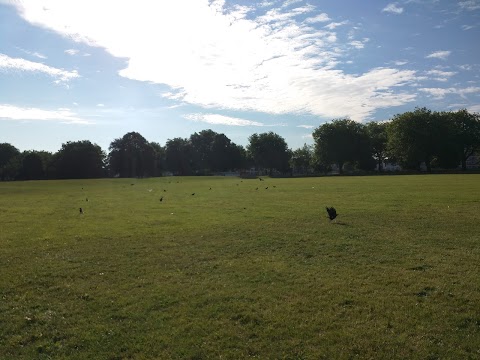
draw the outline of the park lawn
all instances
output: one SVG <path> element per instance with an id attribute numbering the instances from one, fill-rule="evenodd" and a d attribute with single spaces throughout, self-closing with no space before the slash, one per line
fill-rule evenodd
<path id="1" fill-rule="evenodd" d="M 208 359 L 278 358 L 293 359 L 480 359 L 480 175 L 460 175 L 379 176 L 249 180 L 230 177 L 181 177 L 20 182 L 0 183 L 0 359 Z M 335 206 L 340 216 L 333 223 L 328 220 L 324 206 Z"/>

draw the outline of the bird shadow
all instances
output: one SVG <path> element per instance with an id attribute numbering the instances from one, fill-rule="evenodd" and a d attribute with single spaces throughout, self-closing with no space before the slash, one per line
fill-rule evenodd
<path id="1" fill-rule="evenodd" d="M 350 225 L 344 222 L 342 222 L 332 221 L 331 223 L 335 225 L 344 226 L 345 226 L 349 227 Z"/>

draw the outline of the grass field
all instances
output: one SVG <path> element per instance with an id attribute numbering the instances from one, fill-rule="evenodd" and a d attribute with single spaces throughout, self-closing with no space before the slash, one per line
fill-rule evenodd
<path id="1" fill-rule="evenodd" d="M 480 359 L 480 175 L 412 176 L 338 177 L 251 180 L 203 177 L 16 182 L 0 183 L 0 359 L 245 359 Z M 335 206 L 340 215 L 335 222 L 329 222 L 324 206 Z"/>

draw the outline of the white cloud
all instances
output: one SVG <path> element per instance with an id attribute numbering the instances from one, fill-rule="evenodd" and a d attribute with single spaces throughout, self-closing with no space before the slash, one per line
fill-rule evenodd
<path id="1" fill-rule="evenodd" d="M 444 81 L 448 81 L 450 77 L 456 74 L 457 74 L 457 72 L 449 71 L 444 71 L 433 69 L 434 70 L 427 71 L 426 74 L 428 75 L 432 75 L 432 80 L 441 81 L 446 82 Z"/>
<path id="2" fill-rule="evenodd" d="M 67 108 L 61 108 L 54 110 L 46 110 L 35 108 L 23 108 L 5 104 L 0 104 L 0 119 L 14 120 L 49 121 L 56 121 L 69 124 L 92 124 L 89 120 L 83 119 L 77 116 L 78 115 Z"/>
<path id="3" fill-rule="evenodd" d="M 308 129 L 312 129 L 316 126 L 310 125 L 299 125 L 296 127 Z"/>
<path id="4" fill-rule="evenodd" d="M 63 52 L 65 53 L 72 56 L 77 55 L 79 52 L 79 50 L 75 49 L 68 49 Z"/>
<path id="5" fill-rule="evenodd" d="M 463 25 L 461 26 L 462 30 L 466 31 L 474 28 L 476 26 L 470 25 Z"/>
<path id="6" fill-rule="evenodd" d="M 286 0 L 282 6 L 283 7 L 288 7 L 296 3 L 298 3 L 302 1 L 303 0 Z"/>
<path id="7" fill-rule="evenodd" d="M 462 9 L 472 11 L 480 9 L 480 1 L 476 0 L 469 0 L 467 1 L 461 1 L 458 3 L 459 5 Z"/>
<path id="8" fill-rule="evenodd" d="M 16 5 L 24 19 L 37 26 L 43 26 L 75 41 L 102 48 L 114 56 L 127 59 L 126 66 L 118 74 L 130 79 L 168 85 L 170 89 L 161 96 L 183 103 L 192 104 L 209 109 L 215 108 L 246 111 L 255 111 L 273 114 L 300 113 L 334 118 L 348 116 L 359 121 L 369 118 L 377 109 L 402 105 L 414 100 L 416 95 L 401 87 L 415 81 L 415 71 L 390 68 L 375 68 L 357 75 L 347 74 L 335 67 L 346 60 L 333 30 L 349 21 L 328 23 L 322 30 L 316 29 L 304 20 L 322 15 L 310 4 L 292 9 L 280 8 L 258 10 L 261 15 L 254 17 L 255 11 L 245 15 L 249 10 L 226 6 L 224 1 L 192 0 L 147 1 L 140 6 L 134 0 L 117 1 L 113 12 L 111 2 L 100 2 L 73 0 L 69 1 L 50 0 L 48 4 L 49 11 L 43 11 L 43 1 L 26 0 Z M 129 26 L 125 26 L 125 19 L 129 19 Z"/>
<path id="9" fill-rule="evenodd" d="M 436 51 L 426 56 L 426 58 L 435 58 L 443 60 L 447 60 L 446 59 L 451 53 L 451 51 Z"/>
<path id="10" fill-rule="evenodd" d="M 305 20 L 306 23 L 312 23 L 325 22 L 332 21 L 326 13 L 322 13 L 313 17 L 310 17 Z"/>
<path id="11" fill-rule="evenodd" d="M 348 23 L 348 21 L 344 21 L 340 22 L 333 22 L 325 26 L 324 27 L 330 30 L 333 30 L 338 27 L 344 25 Z"/>
<path id="12" fill-rule="evenodd" d="M 397 6 L 397 3 L 391 3 L 386 6 L 386 7 L 382 9 L 382 12 L 387 12 L 395 14 L 400 14 L 404 11 L 402 7 Z"/>
<path id="13" fill-rule="evenodd" d="M 473 105 L 468 107 L 467 109 L 469 112 L 480 113 L 480 104 L 476 104 L 478 105 Z"/>
<path id="14" fill-rule="evenodd" d="M 349 44 L 357 49 L 363 49 L 365 47 L 365 43 L 369 41 L 369 39 L 368 38 L 364 38 L 363 41 L 355 40 L 356 41 L 351 41 Z"/>
<path id="15" fill-rule="evenodd" d="M 402 66 L 407 64 L 408 62 L 409 61 L 401 60 L 397 60 L 399 61 L 394 61 L 394 64 L 397 66 Z"/>
<path id="16" fill-rule="evenodd" d="M 38 58 L 43 59 L 41 60 L 47 59 L 47 55 L 46 57 L 45 55 L 35 51 L 31 51 L 27 50 L 17 47 L 17 49 L 18 49 L 25 53 Z"/>
<path id="17" fill-rule="evenodd" d="M 453 94 L 460 95 L 458 96 L 464 97 L 468 94 L 476 93 L 480 92 L 480 87 L 476 87 L 458 88 L 451 87 L 449 88 L 420 88 L 419 90 L 426 93 L 430 95 L 436 99 L 443 99 L 446 95 Z"/>
<path id="18" fill-rule="evenodd" d="M 99 107 L 103 107 L 106 106 L 102 103 L 99 103 L 95 106 Z"/>
<path id="19" fill-rule="evenodd" d="M 216 114 L 189 114 L 185 116 L 186 119 L 197 122 L 204 122 L 210 124 L 218 125 L 239 126 L 264 126 L 264 124 L 262 123 L 248 120 L 232 117 Z"/>
<path id="20" fill-rule="evenodd" d="M 68 71 L 48 66 L 41 63 L 34 62 L 27 60 L 19 58 L 12 58 L 6 55 L 0 53 L 0 70 L 4 70 L 8 71 L 11 70 L 15 71 L 36 72 L 44 73 L 57 79 L 56 82 L 65 82 L 78 77 L 80 76 L 76 70 L 72 71 Z"/>

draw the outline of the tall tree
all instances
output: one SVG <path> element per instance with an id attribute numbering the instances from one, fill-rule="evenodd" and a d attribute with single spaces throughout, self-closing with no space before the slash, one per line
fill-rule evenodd
<path id="1" fill-rule="evenodd" d="M 290 154 L 287 144 L 284 138 L 277 134 L 269 131 L 268 133 L 254 134 L 249 137 L 249 143 L 247 149 L 255 163 L 256 167 L 259 168 L 268 169 L 271 175 L 273 170 L 284 172 L 288 170 Z"/>
<path id="2" fill-rule="evenodd" d="M 108 160 L 110 171 L 113 175 L 123 177 L 136 177 L 153 176 L 155 173 L 155 149 L 143 136 L 136 132 L 131 132 L 126 134 L 121 138 L 116 139 L 112 141 L 109 147 L 110 154 L 109 152 Z"/>
<path id="3" fill-rule="evenodd" d="M 389 152 L 406 168 L 414 168 L 419 169 L 422 162 L 424 162 L 427 169 L 430 173 L 432 166 L 432 162 L 443 152 L 446 145 L 446 134 L 448 134 L 447 124 L 441 114 L 425 108 L 416 108 L 414 111 L 402 113 L 394 116 L 394 117 L 387 127 Z"/>
<path id="4" fill-rule="evenodd" d="M 59 151 L 53 155 L 56 167 L 56 174 L 57 178 L 73 179 L 78 178 L 96 178 L 104 176 L 104 166 L 105 154 L 97 144 L 94 144 L 87 140 L 64 143 Z"/>
<path id="5" fill-rule="evenodd" d="M 20 178 L 27 180 L 33 180 L 44 179 L 49 177 L 48 168 L 52 160 L 53 155 L 51 153 L 43 151 L 26 151 L 22 153 L 22 164 L 20 172 Z"/>
<path id="6" fill-rule="evenodd" d="M 313 157 L 313 147 L 310 145 L 304 144 L 304 146 L 293 151 L 290 161 L 291 166 L 295 172 L 299 172 L 304 174 L 308 173 L 308 172 L 312 165 Z"/>
<path id="7" fill-rule="evenodd" d="M 382 171 L 384 161 L 387 155 L 387 144 L 388 140 L 387 129 L 387 123 L 371 122 L 366 124 L 366 130 L 369 137 L 370 144 L 370 148 L 372 153 L 373 158 L 377 161 L 378 171 Z"/>
<path id="8" fill-rule="evenodd" d="M 319 161 L 327 168 L 330 164 L 335 164 L 338 166 L 340 173 L 343 173 L 343 167 L 346 162 L 358 163 L 362 169 L 365 167 L 371 157 L 370 145 L 367 133 L 364 126 L 349 119 L 337 119 L 329 123 L 325 123 L 314 130 L 313 135 L 315 143 L 315 152 Z"/>
<path id="9" fill-rule="evenodd" d="M 0 143 L 0 178 L 2 181 L 7 180 L 13 180 L 16 176 L 19 170 L 20 166 L 20 152 L 17 148 L 12 145 L 8 143 Z"/>
<path id="10" fill-rule="evenodd" d="M 480 151 L 480 114 L 476 113 L 469 113 L 465 108 L 459 111 L 446 113 L 446 115 L 452 123 L 453 135 L 453 139 L 452 140 L 456 151 L 459 155 L 462 170 L 466 171 L 467 165 L 467 160 L 477 152 Z"/>
<path id="11" fill-rule="evenodd" d="M 192 172 L 192 158 L 193 150 L 191 144 L 188 140 L 189 139 L 177 138 L 167 140 L 166 145 L 165 155 L 166 161 L 166 165 L 168 170 L 177 175 L 190 175 Z"/>

